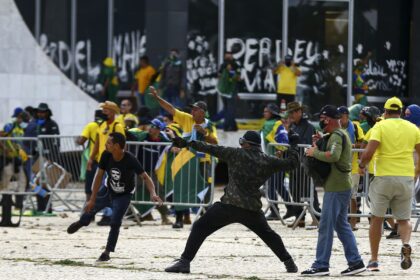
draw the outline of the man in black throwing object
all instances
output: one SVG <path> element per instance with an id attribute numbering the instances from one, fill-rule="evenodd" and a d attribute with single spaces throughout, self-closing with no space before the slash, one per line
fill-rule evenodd
<path id="1" fill-rule="evenodd" d="M 150 194 L 152 200 L 161 204 L 162 201 L 155 191 L 155 187 L 152 181 L 139 162 L 131 153 L 124 151 L 125 143 L 125 137 L 120 133 L 114 132 L 109 135 L 106 144 L 106 151 L 102 154 L 93 184 L 92 195 L 86 205 L 85 210 L 79 221 L 73 223 L 68 227 L 67 231 L 70 235 L 74 233 L 84 226 L 88 226 L 95 214 L 99 211 L 106 207 L 111 207 L 113 211 L 111 217 L 110 230 L 107 243 L 105 250 L 101 255 L 97 261 L 102 262 L 111 260 L 109 256 L 110 252 L 114 252 L 122 222 L 123 217 L 129 206 L 131 199 L 131 195 L 135 188 L 135 176 L 137 175 L 142 178 L 146 185 Z M 105 172 L 107 173 L 106 188 L 102 188 L 103 192 L 98 194 Z"/>
<path id="2" fill-rule="evenodd" d="M 264 154 L 260 149 L 261 139 L 258 133 L 254 131 L 247 131 L 243 137 L 239 139 L 240 148 L 223 147 L 209 144 L 199 141 L 187 141 L 178 137 L 173 139 L 174 145 L 181 148 L 188 147 L 214 156 L 228 163 L 229 182 L 225 189 L 221 202 L 217 202 L 194 224 L 185 249 L 179 260 L 164 270 L 167 272 L 190 273 L 190 264 L 205 239 L 214 232 L 232 223 L 241 223 L 258 235 L 270 248 L 285 265 L 288 272 L 297 272 L 298 269 L 283 243 L 281 237 L 270 228 L 262 211 L 261 195 L 259 188 L 273 173 L 295 169 L 299 164 L 298 152 L 296 147 L 299 137 L 296 133 L 289 134 L 289 142 L 292 146 L 288 151 L 290 156 L 284 160 Z"/>

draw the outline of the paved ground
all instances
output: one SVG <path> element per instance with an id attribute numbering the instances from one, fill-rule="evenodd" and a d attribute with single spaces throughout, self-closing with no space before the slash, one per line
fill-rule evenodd
<path id="1" fill-rule="evenodd" d="M 188 275 L 166 274 L 163 269 L 182 253 L 190 228 L 189 225 L 181 230 L 174 230 L 169 226 L 161 226 L 159 221 L 144 222 L 142 228 L 129 221 L 124 222 L 116 252 L 111 255 L 112 259 L 108 265 L 95 266 L 95 260 L 100 254 L 106 242 L 108 228 L 93 225 L 73 235 L 66 234 L 66 227 L 77 218 L 77 214 L 69 212 L 68 217 L 25 217 L 20 228 L 0 228 L 0 279 L 173 279 L 282 279 L 287 277 L 293 279 L 299 278 L 299 274 L 287 274 L 282 264 L 257 236 L 240 225 L 232 225 L 221 230 L 207 240 L 192 263 L 192 273 Z M 382 271 L 376 274 L 364 273 L 362 278 L 393 279 L 420 279 L 420 260 L 418 250 L 420 243 L 420 233 L 413 233 L 412 244 L 414 250 L 413 267 L 407 271 L 402 271 L 399 266 L 399 257 L 400 241 L 383 239 L 381 249 Z M 317 230 L 297 229 L 293 231 L 277 222 L 271 222 L 272 226 L 283 238 L 290 252 L 295 258 L 300 271 L 309 267 L 314 258 Z M 339 272 L 347 267 L 341 244 L 335 239 L 331 261 L 331 277 L 339 277 Z M 365 262 L 369 259 L 368 225 L 366 220 L 362 220 L 361 229 L 356 232 L 357 241 Z"/>

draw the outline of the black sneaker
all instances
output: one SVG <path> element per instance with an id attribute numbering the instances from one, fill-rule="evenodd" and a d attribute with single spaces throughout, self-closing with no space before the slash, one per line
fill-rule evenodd
<path id="1" fill-rule="evenodd" d="M 190 263 L 189 261 L 182 258 L 175 260 L 174 264 L 170 266 L 165 269 L 165 272 L 176 273 L 190 273 Z"/>
<path id="2" fill-rule="evenodd" d="M 103 253 L 102 253 L 98 259 L 97 258 L 96 262 L 106 262 L 110 260 L 110 258 L 109 254 Z"/>
<path id="3" fill-rule="evenodd" d="M 398 232 L 393 230 L 394 231 L 391 231 L 389 235 L 386 236 L 386 239 L 400 239 L 400 236 Z"/>
<path id="4" fill-rule="evenodd" d="M 78 221 L 73 223 L 67 228 L 67 232 L 68 234 L 72 234 L 76 232 L 82 227 L 84 226 L 79 222 L 81 221 Z"/>
<path id="5" fill-rule="evenodd" d="M 289 259 L 284 262 L 284 264 L 288 273 L 294 273 L 298 272 L 298 268 L 294 262 L 292 258 Z"/>
<path id="6" fill-rule="evenodd" d="M 405 269 L 409 269 L 412 265 L 411 256 L 412 250 L 410 245 L 408 244 L 404 244 L 401 249 L 401 268 L 405 270 Z"/>
<path id="7" fill-rule="evenodd" d="M 284 220 L 288 219 L 292 217 L 296 217 L 296 214 L 294 212 L 287 210 L 285 214 L 282 218 Z"/>
<path id="8" fill-rule="evenodd" d="M 306 270 L 301 273 L 302 276 L 329 276 L 330 274 L 329 269 L 327 268 L 311 268 L 307 270 Z"/>
<path id="9" fill-rule="evenodd" d="M 183 223 L 181 222 L 175 222 L 172 226 L 172 228 L 177 229 L 183 228 Z"/>
<path id="10" fill-rule="evenodd" d="M 366 268 L 363 262 L 364 261 L 360 261 L 360 262 L 356 264 L 351 266 L 347 269 L 341 272 L 342 277 L 343 276 L 346 276 L 355 275 L 363 272 L 366 271 Z"/>
<path id="11" fill-rule="evenodd" d="M 98 222 L 97 223 L 98 226 L 109 226 L 111 222 L 111 218 L 108 216 L 102 216 L 102 219 Z"/>

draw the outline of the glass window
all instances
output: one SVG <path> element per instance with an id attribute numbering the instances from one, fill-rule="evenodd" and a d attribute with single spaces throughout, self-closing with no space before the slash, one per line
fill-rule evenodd
<path id="1" fill-rule="evenodd" d="M 289 14 L 288 53 L 293 56 L 293 60 L 300 68 L 302 73 L 298 80 L 297 95 L 297 100 L 301 101 L 309 107 L 312 112 L 318 112 L 321 107 L 326 104 L 346 105 L 347 88 L 348 10 L 348 3 L 342 2 L 331 2 L 304 0 L 289 0 Z"/>
<path id="2" fill-rule="evenodd" d="M 189 10 L 187 43 L 186 77 L 188 94 L 195 100 L 203 100 L 207 102 L 210 115 L 217 113 L 217 100 L 216 89 L 217 79 L 218 57 L 218 6 L 215 1 L 207 0 L 189 0 Z"/>
<path id="3" fill-rule="evenodd" d="M 130 89 L 133 80 L 134 74 L 138 67 L 140 57 L 144 55 L 146 51 L 145 20 L 145 0 L 125 0 L 123 1 L 114 1 L 114 31 L 112 47 L 113 49 L 113 56 L 118 67 L 118 74 L 120 81 L 120 89 Z"/>
<path id="4" fill-rule="evenodd" d="M 410 32 L 410 18 L 412 6 L 412 0 L 372 0 L 370 1 L 355 1 L 354 34 L 354 68 L 358 65 L 362 66 L 362 71 L 367 88 L 368 96 L 408 96 L 408 71 Z"/>
<path id="5" fill-rule="evenodd" d="M 82 89 L 95 97 L 99 97 L 100 92 L 96 86 L 98 81 L 102 63 L 108 55 L 108 1 L 100 0 L 79 0 L 77 3 L 77 25 L 77 30 L 75 48 L 75 59 L 76 84 Z"/>
<path id="6" fill-rule="evenodd" d="M 25 23 L 28 27 L 32 34 L 35 34 L 35 0 L 15 0 L 16 6 L 18 7 L 19 11 L 23 18 Z"/>
<path id="7" fill-rule="evenodd" d="M 258 1 L 250 0 L 225 0 L 225 50 L 232 51 L 234 59 L 241 65 L 241 76 L 242 80 L 239 87 L 239 93 L 254 93 L 259 94 L 276 92 L 276 81 L 274 76 L 271 71 L 280 59 L 282 48 L 281 44 L 282 34 L 282 24 L 283 2 L 280 0 L 262 0 Z M 237 109 L 236 114 L 238 118 L 261 118 L 264 106 L 268 101 L 256 100 L 239 100 L 237 103 Z"/>
<path id="8" fill-rule="evenodd" d="M 41 18 L 39 44 L 44 51 L 64 74 L 65 73 L 70 78 L 72 65 L 74 62 L 71 46 L 71 0 L 56 1 L 54 0 L 41 0 L 41 11 L 40 20 Z"/>

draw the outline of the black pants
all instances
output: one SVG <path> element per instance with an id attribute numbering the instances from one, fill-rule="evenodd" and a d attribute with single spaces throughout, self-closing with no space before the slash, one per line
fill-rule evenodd
<path id="1" fill-rule="evenodd" d="M 182 258 L 192 261 L 205 239 L 214 232 L 232 223 L 239 223 L 244 225 L 258 235 L 269 247 L 276 255 L 283 262 L 291 258 L 284 245 L 280 236 L 272 230 L 268 224 L 266 219 L 261 211 L 257 212 L 248 210 L 219 202 L 216 202 L 198 221 L 194 223 L 193 227 L 187 242 L 186 247 L 182 255 Z"/>

